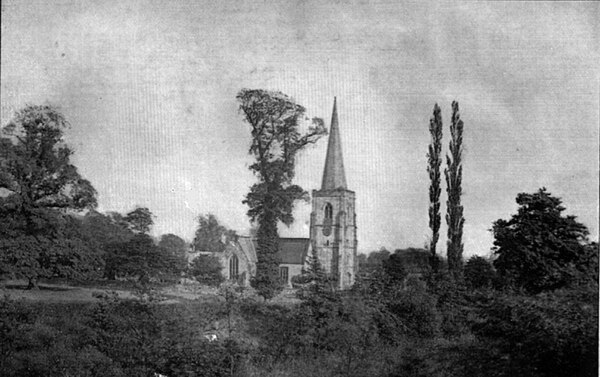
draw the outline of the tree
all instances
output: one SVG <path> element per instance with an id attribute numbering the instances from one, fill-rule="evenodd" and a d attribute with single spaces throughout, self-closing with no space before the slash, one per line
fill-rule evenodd
<path id="1" fill-rule="evenodd" d="M 153 219 L 153 215 L 149 209 L 145 207 L 137 207 L 132 211 L 130 212 L 122 219 L 127 223 L 129 227 L 134 233 L 143 234 L 147 234 L 151 228 L 154 223 Z"/>
<path id="2" fill-rule="evenodd" d="M 113 243 L 124 242 L 128 240 L 133 236 L 133 232 L 129 229 L 127 224 L 122 221 L 122 216 L 117 213 L 105 214 L 92 210 L 93 211 L 88 211 L 82 220 L 82 225 L 87 235 L 97 242 L 101 248 Z"/>
<path id="3" fill-rule="evenodd" d="M 402 283 L 407 276 L 406 267 L 401 253 L 396 252 L 393 254 L 391 254 L 387 260 L 383 262 L 383 269 L 389 279 L 390 283 L 395 284 Z"/>
<path id="4" fill-rule="evenodd" d="M 197 217 L 198 227 L 195 233 L 195 237 L 193 241 L 194 250 L 199 251 L 221 252 L 225 250 L 227 240 L 228 241 L 235 241 L 237 238 L 235 231 L 227 229 L 225 226 L 221 225 L 215 215 L 209 213 L 205 215 L 201 215 Z"/>
<path id="5" fill-rule="evenodd" d="M 249 151 L 257 160 L 249 168 L 258 178 L 258 182 L 252 186 L 244 201 L 249 207 L 248 215 L 252 221 L 258 223 L 257 240 L 257 272 L 250 283 L 265 300 L 273 297 L 283 289 L 279 277 L 277 253 L 279 248 L 278 235 L 278 220 L 289 226 L 293 221 L 293 210 L 296 200 L 307 200 L 309 194 L 299 186 L 291 183 L 294 177 L 296 156 L 306 145 L 314 143 L 326 133 L 322 119 L 314 118 L 311 125 L 306 133 L 300 133 L 300 122 L 304 120 L 305 108 L 297 104 L 283 93 L 260 90 L 243 89 L 238 93 L 237 98 L 246 122 L 250 125 L 252 139 Z"/>
<path id="6" fill-rule="evenodd" d="M 82 218 L 83 227 L 87 236 L 95 242 L 104 254 L 104 277 L 112 280 L 116 279 L 117 272 L 120 268 L 121 259 L 116 253 L 129 241 L 136 235 L 130 228 L 130 225 L 124 220 L 124 216 L 116 212 L 112 212 L 105 214 L 100 213 L 96 211 L 90 211 Z"/>
<path id="7" fill-rule="evenodd" d="M 518 212 L 508 221 L 501 219 L 494 222 L 492 230 L 495 238 L 493 250 L 497 257 L 493 264 L 501 276 L 509 280 L 516 286 L 533 293 L 561 288 L 578 279 L 581 273 L 587 274 L 590 270 L 590 265 L 598 256 L 596 251 L 589 247 L 587 238 L 588 230 L 584 225 L 576 221 L 576 216 L 563 216 L 562 213 L 565 209 L 560 198 L 554 197 L 543 188 L 532 194 L 522 193 L 517 195 L 516 201 L 519 206 Z"/>
<path id="8" fill-rule="evenodd" d="M 64 239 L 64 225 L 69 223 L 67 211 L 80 211 L 86 209 L 93 209 L 96 205 L 96 191 L 88 180 L 81 177 L 76 168 L 69 160 L 73 152 L 63 141 L 63 131 L 69 125 L 64 116 L 54 107 L 47 105 L 41 106 L 28 106 L 16 112 L 14 117 L 2 130 L 0 138 L 0 190 L 5 192 L 0 198 L 0 238 L 1 264 L 3 269 L 16 276 L 28 278 L 30 287 L 35 287 L 38 278 L 55 276 L 70 277 L 88 268 L 81 261 L 85 260 L 84 254 L 91 251 L 84 248 L 70 245 L 71 241 Z"/>
<path id="9" fill-rule="evenodd" d="M 375 266 L 377 265 L 381 265 L 390 257 L 391 253 L 391 252 L 384 247 L 381 247 L 380 250 L 376 251 L 372 251 L 367 257 L 367 264 Z"/>
<path id="10" fill-rule="evenodd" d="M 157 277 L 166 273 L 177 273 L 179 264 L 163 249 L 158 247 L 148 234 L 153 224 L 153 215 L 147 207 L 137 207 L 128 213 L 124 217 L 117 213 L 111 213 L 110 216 L 114 223 L 128 228 L 133 235 L 123 242 L 117 242 L 110 245 L 106 255 L 106 278 L 115 279 L 117 275 L 132 277 L 143 283 L 147 283 L 152 277 Z"/>
<path id="11" fill-rule="evenodd" d="M 174 234 L 166 234 L 161 236 L 158 246 L 159 252 L 163 255 L 165 267 L 163 272 L 174 276 L 178 276 L 186 270 L 188 264 L 187 253 L 188 246 L 185 240 Z"/>
<path id="12" fill-rule="evenodd" d="M 211 286 L 218 286 L 226 280 L 222 274 L 223 267 L 217 257 L 210 255 L 200 255 L 193 259 L 189 268 L 189 272 L 199 283 Z"/>
<path id="13" fill-rule="evenodd" d="M 360 260 L 359 265 L 360 273 L 364 275 L 365 274 L 369 274 L 373 272 L 382 266 L 384 262 L 388 260 L 391 253 L 385 247 L 381 247 L 380 251 L 371 251 L 368 255 L 360 254 L 358 259 Z"/>
<path id="14" fill-rule="evenodd" d="M 461 202 L 462 189 L 461 185 L 462 177 L 462 145 L 463 123 L 460 118 L 458 102 L 452 101 L 452 110 L 453 110 L 450 129 L 451 135 L 451 140 L 449 145 L 450 155 L 446 157 L 448 167 L 445 170 L 445 175 L 447 186 L 447 210 L 446 221 L 448 225 L 447 257 L 449 270 L 454 278 L 459 278 L 462 274 L 462 258 L 463 248 L 462 239 L 464 220 Z"/>
<path id="15" fill-rule="evenodd" d="M 300 296 L 308 300 L 309 303 L 312 303 L 315 308 L 319 306 L 314 303 L 323 300 L 332 300 L 335 296 L 335 281 L 333 277 L 328 275 L 324 270 L 318 257 L 316 249 L 313 249 L 311 254 L 308 258 L 306 268 L 303 268 L 301 276 L 304 284 L 304 288 L 299 293 Z"/>
<path id="16" fill-rule="evenodd" d="M 430 203 L 429 206 L 429 226 L 432 231 L 432 236 L 429 247 L 430 255 L 430 264 L 434 273 L 437 271 L 439 262 L 436 251 L 436 246 L 439 239 L 439 231 L 441 223 L 440 206 L 441 182 L 440 166 L 442 159 L 441 155 L 442 143 L 442 120 L 440 107 L 435 103 L 433 111 L 433 116 L 430 120 L 429 130 L 431 135 L 431 141 L 427 155 L 428 163 L 427 171 L 430 179 L 429 196 Z"/>
<path id="17" fill-rule="evenodd" d="M 135 279 L 137 281 L 144 284 L 149 282 L 151 278 L 156 278 L 171 272 L 172 265 L 172 261 L 168 254 L 162 249 L 155 245 L 153 240 L 149 235 L 142 233 L 138 233 L 126 242 L 111 245 L 108 252 L 107 261 L 111 266 L 116 276 L 121 276 Z"/>
<path id="18" fill-rule="evenodd" d="M 495 272 L 491 263 L 485 258 L 478 256 L 472 256 L 467 262 L 464 269 L 465 281 L 468 286 L 473 289 L 486 288 L 490 287 L 494 279 Z"/>

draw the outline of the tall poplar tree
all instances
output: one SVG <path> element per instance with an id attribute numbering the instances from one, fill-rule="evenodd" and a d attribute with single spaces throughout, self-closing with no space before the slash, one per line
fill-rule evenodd
<path id="1" fill-rule="evenodd" d="M 460 118 L 458 102 L 452 101 L 452 116 L 450 128 L 451 138 L 449 149 L 450 155 L 446 155 L 447 163 L 447 169 L 445 169 L 445 175 L 447 186 L 447 211 L 446 220 L 448 227 L 447 236 L 447 248 L 448 268 L 454 278 L 460 277 L 462 272 L 462 259 L 463 247 L 462 238 L 464 221 L 463 212 L 463 207 L 461 204 L 462 184 L 462 155 L 463 123 Z"/>
<path id="2" fill-rule="evenodd" d="M 433 111 L 433 115 L 430 121 L 429 129 L 431 136 L 431 141 L 427 155 L 428 163 L 427 170 L 430 179 L 429 196 L 430 203 L 429 206 L 429 226 L 432 231 L 432 236 L 429 247 L 430 251 L 430 265 L 434 273 L 438 268 L 438 258 L 436 252 L 436 246 L 439 239 L 439 231 L 441 223 L 440 207 L 441 179 L 440 167 L 442 159 L 441 153 L 442 147 L 442 118 L 440 108 L 436 102 Z"/>
<path id="3" fill-rule="evenodd" d="M 278 222 L 290 225 L 293 221 L 293 213 L 294 203 L 298 200 L 308 200 L 308 193 L 301 187 L 292 183 L 295 173 L 295 163 L 297 154 L 308 144 L 314 143 L 326 132 L 323 121 L 315 117 L 307 132 L 301 134 L 300 125 L 305 119 L 305 109 L 283 93 L 260 90 L 242 89 L 237 96 L 245 120 L 251 127 L 252 142 L 249 151 L 257 160 L 249 167 L 259 180 L 251 188 L 244 201 L 249 207 L 248 215 L 252 221 L 258 223 L 257 238 L 257 267 L 256 274 L 251 281 L 252 285 L 263 298 L 270 299 L 278 294 L 283 288 L 279 278 L 279 262 L 277 255 L 279 247 Z"/>

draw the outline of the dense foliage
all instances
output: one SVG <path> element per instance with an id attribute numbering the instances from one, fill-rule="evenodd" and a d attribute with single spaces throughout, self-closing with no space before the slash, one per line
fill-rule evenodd
<path id="1" fill-rule="evenodd" d="M 106 242 L 104 246 L 105 256 L 105 277 L 112 280 L 123 278 L 146 284 L 152 280 L 171 281 L 177 281 L 187 268 L 186 244 L 184 240 L 173 234 L 162 235 L 157 245 L 148 233 L 153 223 L 153 216 L 150 210 L 144 207 L 138 207 L 124 216 L 114 214 L 110 217 L 101 217 L 96 215 L 96 222 L 101 222 L 120 237 L 111 242 Z"/>
<path id="2" fill-rule="evenodd" d="M 489 260 L 479 256 L 472 256 L 467 262 L 464 269 L 465 284 L 472 289 L 489 288 L 495 280 L 495 271 Z"/>
<path id="3" fill-rule="evenodd" d="M 326 132 L 322 120 L 317 118 L 312 120 L 312 124 L 304 134 L 300 128 L 305 119 L 305 109 L 283 93 L 260 90 L 243 89 L 238 93 L 237 98 L 246 123 L 250 125 L 252 138 L 249 152 L 256 160 L 249 168 L 259 179 L 251 188 L 244 201 L 249 207 L 248 215 L 252 221 L 258 223 L 257 238 L 257 265 L 256 274 L 251 281 L 253 287 L 266 299 L 272 298 L 283 289 L 279 277 L 277 254 L 279 248 L 278 221 L 290 226 L 293 221 L 293 210 L 296 200 L 307 200 L 308 196 L 307 192 L 299 186 L 292 183 L 295 173 L 295 164 L 297 155 L 306 145 L 314 143 Z"/>
<path id="4" fill-rule="evenodd" d="M 137 207 L 127 214 L 123 219 L 123 220 L 134 233 L 141 234 L 147 234 L 150 230 L 154 223 L 153 216 L 150 210 L 146 207 Z"/>
<path id="5" fill-rule="evenodd" d="M 235 231 L 227 229 L 226 227 L 220 224 L 216 216 L 210 213 L 206 215 L 201 215 L 197 217 L 198 225 L 193 242 L 193 247 L 195 251 L 223 252 L 228 241 L 236 241 L 237 236 Z"/>
<path id="6" fill-rule="evenodd" d="M 522 193 L 518 195 L 516 201 L 519 206 L 518 212 L 509 220 L 498 220 L 493 224 L 494 242 L 494 252 L 497 256 L 493 264 L 498 271 L 509 283 L 533 293 L 560 288 L 582 280 L 597 280 L 597 264 L 598 254 L 597 247 L 590 247 L 587 239 L 588 231 L 584 225 L 576 221 L 576 216 L 563 216 L 564 208 L 560 199 L 552 195 L 543 188 L 532 194 Z"/>
<path id="7" fill-rule="evenodd" d="M 55 107 L 47 106 L 28 106 L 17 112 L 12 120 L 3 128 L 0 137 L 0 189 L 4 191 L 0 198 L 0 272 L 29 280 L 30 287 L 35 287 L 38 278 L 58 276 L 67 277 L 82 276 L 91 266 L 88 262 L 96 258 L 93 252 L 69 227 L 70 220 L 67 211 L 78 211 L 95 208 L 96 204 L 96 192 L 91 183 L 82 177 L 70 160 L 73 151 L 63 142 L 63 133 L 68 124 L 65 118 Z"/>
<path id="8" fill-rule="evenodd" d="M 136 234 L 126 242 L 113 244 L 107 248 L 107 267 L 115 277 L 129 278 L 139 282 L 146 283 L 153 279 L 169 278 L 171 276 L 179 276 L 186 268 L 186 262 L 181 256 L 172 254 L 167 250 L 156 245 L 151 237 L 145 234 Z"/>
<path id="9" fill-rule="evenodd" d="M 223 268 L 217 257 L 209 255 L 200 255 L 193 259 L 189 267 L 189 274 L 200 283 L 210 286 L 219 286 L 225 279 L 222 273 Z"/>
<path id="10" fill-rule="evenodd" d="M 1 343 L 0 368 L 3 376 L 25 377 L 30 376 L 148 376 L 160 373 L 169 376 L 226 376 L 240 364 L 236 346 L 234 340 L 210 343 L 203 335 L 203 329 L 208 327 L 221 316 L 225 305 L 218 301 L 200 304 L 168 305 L 146 300 L 121 300 L 110 294 L 99 299 L 99 303 L 89 304 L 85 303 L 61 304 L 30 303 L 8 299 L 0 300 L 0 332 L 5 340 Z M 65 310 L 69 312 L 69 316 L 64 315 Z"/>
<path id="11" fill-rule="evenodd" d="M 597 285 L 581 285 L 536 295 L 497 290 L 489 286 L 467 288 L 449 277 L 444 267 L 432 277 L 407 275 L 402 282 L 387 273 L 411 269 L 409 264 L 390 269 L 386 264 L 402 264 L 414 257 L 383 260 L 369 275 L 377 279 L 359 280 L 352 291 L 336 291 L 313 253 L 304 275 L 305 279 L 299 291 L 300 303 L 279 305 L 266 303 L 245 294 L 243 288 L 232 285 L 223 286 L 216 297 L 170 304 L 162 303 L 151 296 L 146 299 L 122 300 L 108 293 L 95 304 L 63 304 L 30 303 L 6 299 L 0 301 L 0 367 L 6 376 L 67 375 L 90 376 L 144 376 L 160 373 L 170 377 L 189 376 L 389 376 L 532 376 L 594 376 L 597 372 L 598 312 Z M 418 263 L 427 263 L 427 252 L 418 251 L 426 257 Z M 212 340 L 204 334 L 215 334 L 217 340 Z M 70 313 L 68 320 L 63 314 L 65 309 Z"/>

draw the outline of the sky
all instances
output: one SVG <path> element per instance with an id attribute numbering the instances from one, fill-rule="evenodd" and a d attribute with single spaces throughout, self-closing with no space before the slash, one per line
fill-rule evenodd
<path id="1" fill-rule="evenodd" d="M 516 194 L 545 188 L 562 199 L 565 207 L 591 230 L 591 239 L 598 240 L 599 180 L 600 2 L 513 2 L 281 1 L 175 1 L 123 0 L 117 1 L 3 0 L 1 26 L 1 120 L 3 125 L 25 104 L 57 104 L 72 125 L 64 138 L 75 151 L 73 162 L 98 191 L 99 210 L 126 212 L 145 205 L 155 214 L 154 235 L 173 233 L 191 241 L 199 214 L 213 213 L 228 227 L 247 235 L 250 226 L 242 200 L 256 179 L 249 171 L 250 130 L 239 111 L 235 96 L 243 88 L 278 90 L 307 108 L 307 117 L 322 117 L 329 127 L 334 95 L 337 102 L 348 188 L 356 192 L 359 252 L 423 246 L 429 241 L 427 153 L 430 119 L 435 102 L 441 106 L 444 125 L 444 155 L 447 151 L 451 102 L 457 99 L 464 124 L 463 189 L 465 255 L 489 255 L 494 240 L 490 230 L 495 219 L 507 219 L 517 211 Z M 309 191 L 320 188 L 327 143 L 326 138 L 304 150 L 298 160 L 296 182 Z M 310 204 L 298 203 L 293 226 L 280 228 L 281 236 L 309 237 Z M 447 227 L 443 220 L 438 248 L 444 255 Z M 442 192 L 442 213 L 444 217 L 446 194 Z"/>

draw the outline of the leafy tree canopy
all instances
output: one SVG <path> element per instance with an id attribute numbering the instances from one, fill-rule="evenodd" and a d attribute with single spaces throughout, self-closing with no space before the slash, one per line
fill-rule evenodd
<path id="1" fill-rule="evenodd" d="M 174 254 L 185 254 L 187 250 L 187 243 L 180 237 L 174 234 L 165 234 L 161 236 L 159 241 L 158 246 L 165 249 L 170 252 Z"/>
<path id="2" fill-rule="evenodd" d="M 158 250 L 162 253 L 165 260 L 165 267 L 163 272 L 177 275 L 187 270 L 188 264 L 187 254 L 188 250 L 188 246 L 187 242 L 178 236 L 173 234 L 162 235 L 158 243 Z"/>
<path id="3" fill-rule="evenodd" d="M 382 266 L 384 262 L 388 260 L 391 253 L 384 246 L 378 251 L 371 251 L 368 255 L 360 254 L 358 255 L 359 259 L 359 268 L 361 273 L 366 274 L 372 273 L 374 271 L 378 268 Z"/>
<path id="4" fill-rule="evenodd" d="M 522 193 L 518 194 L 516 201 L 519 206 L 518 212 L 509 221 L 500 219 L 495 222 L 492 230 L 495 238 L 493 250 L 498 257 L 493 263 L 500 275 L 508 279 L 517 286 L 534 293 L 560 288 L 572 282 L 582 274 L 589 272 L 589 263 L 598 258 L 597 251 L 588 246 L 588 230 L 584 225 L 576 221 L 576 216 L 563 216 L 564 209 L 561 199 L 553 196 L 543 188 L 532 194 Z M 592 256 L 587 254 L 596 253 Z"/>
<path id="5" fill-rule="evenodd" d="M 307 132 L 301 133 L 300 127 L 305 118 L 305 108 L 295 102 L 283 93 L 260 90 L 242 89 L 237 97 L 246 121 L 251 127 L 252 140 L 249 152 L 257 159 L 249 168 L 259 177 L 259 182 L 253 186 L 245 201 L 250 207 L 248 214 L 253 221 L 258 219 L 262 216 L 274 217 L 285 224 L 290 224 L 293 220 L 292 212 L 294 201 L 307 198 L 307 194 L 301 187 L 291 184 L 295 174 L 295 162 L 297 154 L 308 144 L 313 144 L 326 133 L 323 120 L 319 118 L 313 118 Z"/>
<path id="6" fill-rule="evenodd" d="M 154 223 L 153 219 L 153 215 L 149 209 L 145 207 L 137 207 L 133 211 L 129 212 L 123 219 L 128 225 L 131 230 L 136 233 L 147 234 L 150 230 Z"/>
<path id="7" fill-rule="evenodd" d="M 184 268 L 178 259 L 173 258 L 173 256 L 164 249 L 155 245 L 154 241 L 148 234 L 140 233 L 135 235 L 126 242 L 113 244 L 109 247 L 109 251 L 107 257 L 107 268 L 109 269 L 111 277 L 119 276 L 132 278 L 144 283 L 148 282 L 151 278 L 160 278 L 181 272 Z"/>
<path id="8" fill-rule="evenodd" d="M 194 249 L 197 251 L 221 252 L 225 250 L 226 244 L 229 241 L 235 241 L 237 238 L 235 231 L 227 229 L 226 227 L 220 224 L 216 216 L 209 213 L 209 214 L 197 216 L 198 226 L 193 243 Z"/>
<path id="9" fill-rule="evenodd" d="M 133 235 L 127 224 L 122 221 L 122 217 L 119 213 L 103 214 L 93 210 L 86 213 L 82 220 L 82 223 L 86 233 L 90 237 L 102 247 L 103 247 L 112 243 L 124 242 L 130 239 Z"/>
<path id="10" fill-rule="evenodd" d="M 199 283 L 211 286 L 219 286 L 225 279 L 222 273 L 222 266 L 217 257 L 209 255 L 200 255 L 192 260 L 189 270 L 190 275 L 194 277 Z"/>
<path id="11" fill-rule="evenodd" d="M 8 196 L 0 198 L 0 207 L 5 210 L 16 209 L 32 212 L 39 208 L 54 209 L 69 209 L 80 210 L 96 207 L 96 192 L 89 181 L 82 178 L 74 165 L 70 164 L 70 156 L 74 153 L 63 141 L 63 131 L 69 125 L 63 115 L 51 106 L 29 106 L 17 112 L 12 120 L 3 128 L 0 140 L 0 187 L 8 192 Z"/>
<path id="12" fill-rule="evenodd" d="M 491 263 L 485 258 L 478 256 L 473 256 L 466 262 L 464 270 L 465 282 L 469 287 L 474 289 L 491 287 L 493 281 L 495 276 L 495 272 Z"/>
<path id="13" fill-rule="evenodd" d="M 63 133 L 68 124 L 63 115 L 54 106 L 28 106 L 17 112 L 11 121 L 3 127 L 0 136 L 0 265 L 2 270 L 15 276 L 28 278 L 32 288 L 38 277 L 68 277 L 92 267 L 83 262 L 92 257 L 90 249 L 82 244 L 78 234 L 65 235 L 73 225 L 66 211 L 79 211 L 96 207 L 96 192 L 90 182 L 80 176 L 76 167 L 69 161 L 73 151 L 63 142 Z"/>

